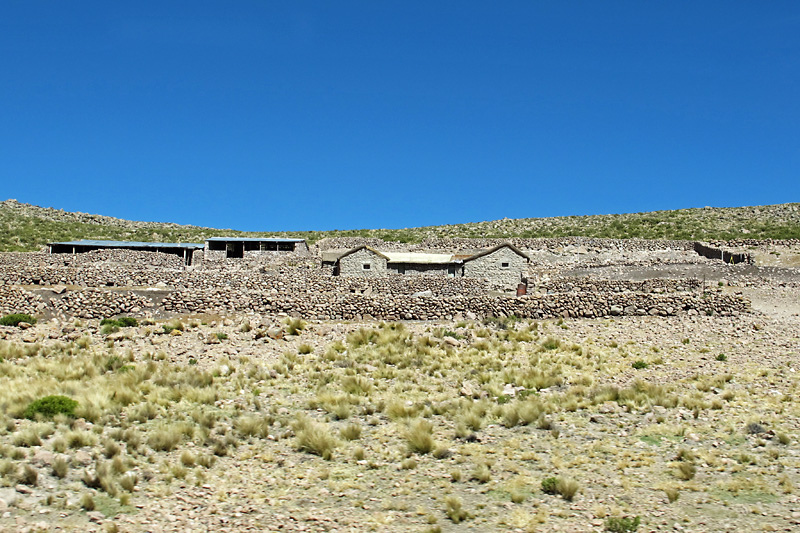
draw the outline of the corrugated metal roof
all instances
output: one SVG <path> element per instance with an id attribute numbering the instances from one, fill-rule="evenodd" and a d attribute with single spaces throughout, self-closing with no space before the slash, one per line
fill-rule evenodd
<path id="1" fill-rule="evenodd" d="M 58 242 L 48 243 L 52 245 L 83 246 L 92 247 L 115 248 L 159 248 L 202 249 L 205 245 L 202 243 L 171 243 L 149 242 L 127 241 L 97 240 L 80 240 L 78 241 Z"/>
<path id="2" fill-rule="evenodd" d="M 453 262 L 453 256 L 450 254 L 433 254 L 409 252 L 382 252 L 388 259 L 389 263 L 427 264 L 447 264 Z"/>
<path id="3" fill-rule="evenodd" d="M 257 237 L 255 238 L 233 237 L 213 237 L 206 239 L 206 241 L 229 242 L 291 242 L 295 243 L 300 242 L 305 242 L 305 239 L 293 238 L 261 238 Z"/>

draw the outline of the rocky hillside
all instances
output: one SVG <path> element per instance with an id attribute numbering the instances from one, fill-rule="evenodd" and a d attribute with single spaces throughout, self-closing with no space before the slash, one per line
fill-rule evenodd
<path id="1" fill-rule="evenodd" d="M 700 208 L 642 213 L 541 218 L 510 219 L 454 225 L 399 229 L 371 229 L 317 232 L 275 233 L 252 233 L 165 223 L 130 221 L 106 216 L 70 212 L 7 200 L 0 203 L 0 251 L 29 251 L 38 249 L 48 242 L 79 239 L 83 238 L 172 242 L 201 242 L 207 237 L 227 235 L 259 236 L 272 235 L 304 237 L 311 242 L 327 237 L 356 236 L 381 238 L 388 241 L 419 242 L 426 238 L 478 237 L 489 238 L 523 237 L 527 238 L 577 236 L 611 238 L 683 239 L 690 240 L 771 239 L 800 238 L 800 203 L 764 206 L 723 208 Z"/>

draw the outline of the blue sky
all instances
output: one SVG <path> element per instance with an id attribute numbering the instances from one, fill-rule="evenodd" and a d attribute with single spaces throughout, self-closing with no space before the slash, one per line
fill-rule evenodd
<path id="1" fill-rule="evenodd" d="M 634 212 L 692 207 L 758 205 L 800 201 L 800 2 L 681 1 L 435 2 L 394 1 L 74 2 L 5 0 L 0 7 L 0 198 L 111 216 L 256 231 L 397 228 L 511 218 Z"/>

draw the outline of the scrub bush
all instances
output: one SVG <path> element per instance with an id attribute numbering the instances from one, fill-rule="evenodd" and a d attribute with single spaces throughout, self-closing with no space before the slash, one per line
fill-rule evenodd
<path id="1" fill-rule="evenodd" d="M 77 401 L 65 396 L 57 395 L 50 395 L 34 401 L 24 410 L 23 417 L 30 419 L 34 419 L 37 414 L 47 418 L 50 418 L 56 415 L 61 414 L 68 416 L 74 416 L 74 411 L 78 405 Z"/>
<path id="2" fill-rule="evenodd" d="M 0 320 L 0 325 L 7 326 L 17 326 L 21 322 L 25 322 L 30 324 L 34 324 L 37 322 L 36 318 L 30 315 L 26 314 L 10 314 L 3 316 Z"/>

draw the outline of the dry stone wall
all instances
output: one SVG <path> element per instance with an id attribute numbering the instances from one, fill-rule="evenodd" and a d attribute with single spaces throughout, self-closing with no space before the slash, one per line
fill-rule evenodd
<path id="1" fill-rule="evenodd" d="M 59 298 L 52 298 L 49 305 L 54 311 L 67 316 L 75 316 L 83 318 L 100 318 L 111 317 L 124 314 L 126 315 L 139 316 L 143 315 L 145 310 L 155 306 L 151 299 L 136 294 L 130 291 L 116 291 L 96 289 L 86 289 L 78 291 L 67 291 Z"/>
<path id="2" fill-rule="evenodd" d="M 352 278 L 333 277 L 317 268 L 280 268 L 268 271 L 224 269 L 182 270 L 139 269 L 122 266 L 114 268 L 96 266 L 78 267 L 6 268 L 0 267 L 0 285 L 48 286 L 59 285 L 87 287 L 155 287 L 198 290 L 224 287 L 241 290 L 272 292 L 281 294 L 319 292 L 356 293 L 412 294 L 422 291 L 431 291 L 436 295 L 469 294 L 482 294 L 490 289 L 483 280 L 424 276 L 404 278 L 397 276 L 389 276 L 369 278 L 360 277 Z"/>
<path id="3" fill-rule="evenodd" d="M 800 239 L 734 239 L 736 240 L 724 241 L 711 241 L 709 244 L 716 247 L 723 248 L 732 248 L 755 247 L 766 246 L 770 247 L 779 246 L 796 246 L 800 245 Z"/>
<path id="4" fill-rule="evenodd" d="M 702 243 L 696 242 L 694 246 L 695 251 L 702 256 L 711 259 L 719 259 L 726 263 L 734 264 L 743 263 L 752 264 L 753 262 L 752 257 L 746 253 L 737 253 L 726 250 Z"/>
<path id="5" fill-rule="evenodd" d="M 46 311 L 47 306 L 41 297 L 33 292 L 27 291 L 17 287 L 0 287 L 0 316 L 15 313 L 23 313 L 32 315 L 36 315 Z"/>
<path id="6" fill-rule="evenodd" d="M 593 292 L 614 292 L 667 293 L 696 291 L 702 289 L 702 282 L 697 279 L 651 279 L 640 281 L 618 280 L 602 280 L 579 277 L 570 277 L 551 280 L 540 283 L 535 286 L 536 291 L 548 293 Z"/>
<path id="7" fill-rule="evenodd" d="M 375 238 L 349 237 L 324 238 L 314 245 L 320 251 L 350 249 L 364 245 L 380 250 L 391 251 L 435 251 L 445 253 L 454 253 L 464 250 L 474 251 L 492 248 L 499 245 L 509 243 L 521 249 L 540 250 L 555 250 L 571 246 L 578 246 L 606 250 L 614 250 L 624 252 L 668 250 L 692 251 L 693 241 L 632 239 L 609 239 L 574 237 L 552 238 L 454 238 L 450 239 L 428 238 L 417 244 L 388 242 Z"/>
<path id="8" fill-rule="evenodd" d="M 223 313 L 251 311 L 262 314 L 284 313 L 314 319 L 337 319 L 422 320 L 472 318 L 491 316 L 514 316 L 530 318 L 575 317 L 594 317 L 632 315 L 669 316 L 683 314 L 718 314 L 729 315 L 744 312 L 749 308 L 749 302 L 742 297 L 716 293 L 706 294 L 574 293 L 516 297 L 466 296 L 439 297 L 427 296 L 396 298 L 385 295 L 349 295 L 335 294 L 291 295 L 281 296 L 258 293 L 244 294 L 219 289 L 211 291 L 177 291 L 164 298 L 164 311 L 175 313 Z"/>
<path id="9" fill-rule="evenodd" d="M 529 318 L 576 317 L 594 317 L 632 315 L 668 316 L 686 314 L 736 314 L 749 310 L 749 302 L 741 296 L 713 292 L 705 294 L 691 293 L 656 294 L 579 292 L 517 297 L 467 296 L 422 296 L 398 298 L 384 294 L 347 294 L 325 293 L 279 295 L 226 289 L 169 291 L 161 301 L 130 291 L 86 289 L 54 295 L 46 301 L 32 292 L 12 287 L 0 287 L 0 303 L 3 313 L 22 312 L 41 315 L 56 314 L 89 318 L 109 317 L 124 314 L 134 316 L 157 316 L 169 314 L 254 312 L 261 314 L 289 314 L 311 319 L 334 319 L 422 320 L 476 318 L 491 316 L 515 316 Z"/>

